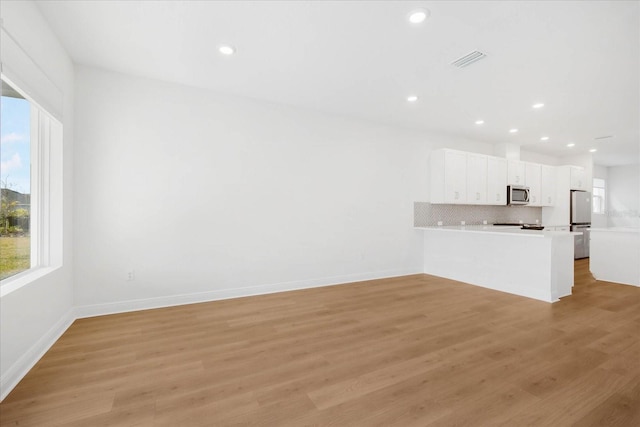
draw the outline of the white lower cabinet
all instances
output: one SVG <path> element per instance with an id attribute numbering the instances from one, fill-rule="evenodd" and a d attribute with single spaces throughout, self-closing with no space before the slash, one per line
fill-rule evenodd
<path id="1" fill-rule="evenodd" d="M 544 230 L 545 229 L 547 231 L 570 231 L 570 226 L 568 225 L 564 226 L 545 226 Z"/>

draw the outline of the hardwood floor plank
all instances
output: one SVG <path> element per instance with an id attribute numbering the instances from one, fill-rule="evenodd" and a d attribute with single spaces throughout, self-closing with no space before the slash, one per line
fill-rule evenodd
<path id="1" fill-rule="evenodd" d="M 247 390 L 247 392 L 229 397 L 218 397 L 214 399 L 203 399 L 200 404 L 194 404 L 195 401 L 170 404 L 166 404 L 156 407 L 156 411 L 154 419 L 154 425 L 163 426 L 174 426 L 178 425 L 199 426 L 204 426 L 219 425 L 224 420 L 238 416 L 242 416 L 252 412 L 260 408 L 257 402 L 253 397 L 253 392 Z"/>
<path id="2" fill-rule="evenodd" d="M 626 387 L 621 390 L 614 393 L 607 399 L 591 410 L 574 424 L 576 427 L 599 426 L 636 426 L 640 425 L 640 376 L 635 376 L 633 380 L 628 382 Z"/>
<path id="3" fill-rule="evenodd" d="M 429 353 L 424 356 L 398 363 L 392 364 L 360 376 L 349 378 L 343 381 L 315 389 L 308 394 L 311 399 L 317 408 L 322 410 L 351 399 L 360 397 L 373 391 L 381 389 L 415 375 L 435 368 L 441 360 L 433 353 Z"/>
<path id="4" fill-rule="evenodd" d="M 593 409 L 608 399 L 619 390 L 623 390 L 629 382 L 630 378 L 610 373 L 605 370 L 598 368 L 579 377 L 568 383 L 566 387 L 560 388 L 549 394 L 537 404 L 523 410 L 500 425 L 506 426 L 555 426 L 572 424 L 581 419 Z"/>
<path id="5" fill-rule="evenodd" d="M 112 409 L 115 393 L 113 392 L 99 393 L 77 396 L 73 399 L 63 398 L 59 398 L 54 401 L 49 400 L 45 403 L 41 405 L 39 401 L 35 400 L 28 406 L 17 403 L 12 406 L 7 405 L 0 408 L 0 422 L 1 424 L 14 422 L 21 427 L 32 426 L 63 426 L 80 419 L 96 416 L 107 413 Z"/>
<path id="6" fill-rule="evenodd" d="M 416 275 L 77 320 L 0 405 L 0 426 L 223 426 L 227 425 L 330 426 L 453 426 L 457 425 L 550 426 L 640 425 L 640 288 L 595 281 L 588 271 L 588 259 L 575 262 L 574 294 L 553 305 L 427 275 Z"/>

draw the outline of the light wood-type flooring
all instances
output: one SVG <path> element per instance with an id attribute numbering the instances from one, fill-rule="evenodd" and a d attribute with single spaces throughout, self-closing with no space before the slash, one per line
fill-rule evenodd
<path id="1" fill-rule="evenodd" d="M 588 260 L 576 262 L 574 295 L 550 304 L 425 275 L 412 276 L 77 320 L 0 406 L 1 426 L 215 426 L 238 425 L 281 426 L 640 426 L 640 288 L 594 281 L 588 270 Z"/>

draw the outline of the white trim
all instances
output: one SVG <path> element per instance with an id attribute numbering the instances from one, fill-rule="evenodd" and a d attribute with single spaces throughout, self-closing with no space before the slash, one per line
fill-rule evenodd
<path id="1" fill-rule="evenodd" d="M 42 197 L 46 178 L 42 170 L 42 166 L 46 164 L 46 160 L 43 156 L 43 139 L 44 135 L 43 128 L 40 118 L 40 109 L 32 103 L 30 103 L 30 181 L 30 253 L 31 257 L 30 262 L 30 267 L 35 268 L 48 265 L 42 262 L 41 251 L 41 245 L 45 231 L 42 223 L 43 217 L 43 201 Z"/>
<path id="2" fill-rule="evenodd" d="M 62 121 L 63 115 L 63 92 L 58 85 L 54 82 L 40 65 L 32 58 L 0 20 L 0 50 L 1 54 L 0 61 L 0 72 L 20 88 L 20 93 L 31 102 L 35 103 L 40 108 L 48 112 L 57 120 Z"/>
<path id="3" fill-rule="evenodd" d="M 549 303 L 559 302 L 559 298 L 571 295 L 570 293 L 563 295 L 556 295 L 552 292 L 545 290 L 522 286 L 515 285 L 509 288 L 506 288 L 502 286 L 497 286 L 485 283 L 475 283 L 465 282 L 458 279 L 452 279 L 451 277 L 437 276 L 457 281 L 461 283 L 481 287 L 487 289 L 498 291 L 514 295 L 521 296 Z M 430 273 L 424 273 L 427 274 L 434 275 Z"/>
<path id="4" fill-rule="evenodd" d="M 37 280 L 47 275 L 60 268 L 62 266 L 54 266 L 52 267 L 37 267 L 29 269 L 3 280 L 0 286 L 0 298 L 1 298 L 20 288 L 25 285 Z"/>
<path id="5" fill-rule="evenodd" d="M 31 241 L 31 260 L 29 269 L 0 281 L 0 298 L 6 295 L 62 266 L 62 195 L 61 191 L 63 178 L 62 173 L 62 124 L 26 95 L 19 86 L 15 85 L 11 80 L 1 73 L 0 78 L 9 84 L 30 102 L 30 139 L 31 187 L 30 191 L 31 203 L 30 211 L 31 215 L 30 231 Z M 52 224 L 60 224 L 54 228 Z"/>
<path id="6" fill-rule="evenodd" d="M 327 278 L 267 284 L 238 288 L 225 289 L 206 292 L 176 295 L 99 304 L 76 306 L 76 318 L 84 318 L 112 314 L 159 308 L 228 299 L 275 293 L 319 287 L 338 285 L 362 281 L 419 274 L 423 274 L 422 270 L 389 270 L 385 271 L 331 277 Z"/>
<path id="7" fill-rule="evenodd" d="M 0 378 L 0 403 L 22 379 L 44 355 L 71 325 L 75 321 L 74 310 L 71 309 L 55 324 L 10 367 Z"/>

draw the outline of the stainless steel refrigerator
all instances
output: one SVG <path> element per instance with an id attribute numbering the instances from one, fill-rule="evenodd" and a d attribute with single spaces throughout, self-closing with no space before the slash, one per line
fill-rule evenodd
<path id="1" fill-rule="evenodd" d="M 589 257 L 589 247 L 592 205 L 591 196 L 591 192 L 581 191 L 571 191 L 571 203 L 570 207 L 571 227 L 571 231 L 580 232 L 583 234 L 574 236 L 574 258 L 577 259 Z"/>

